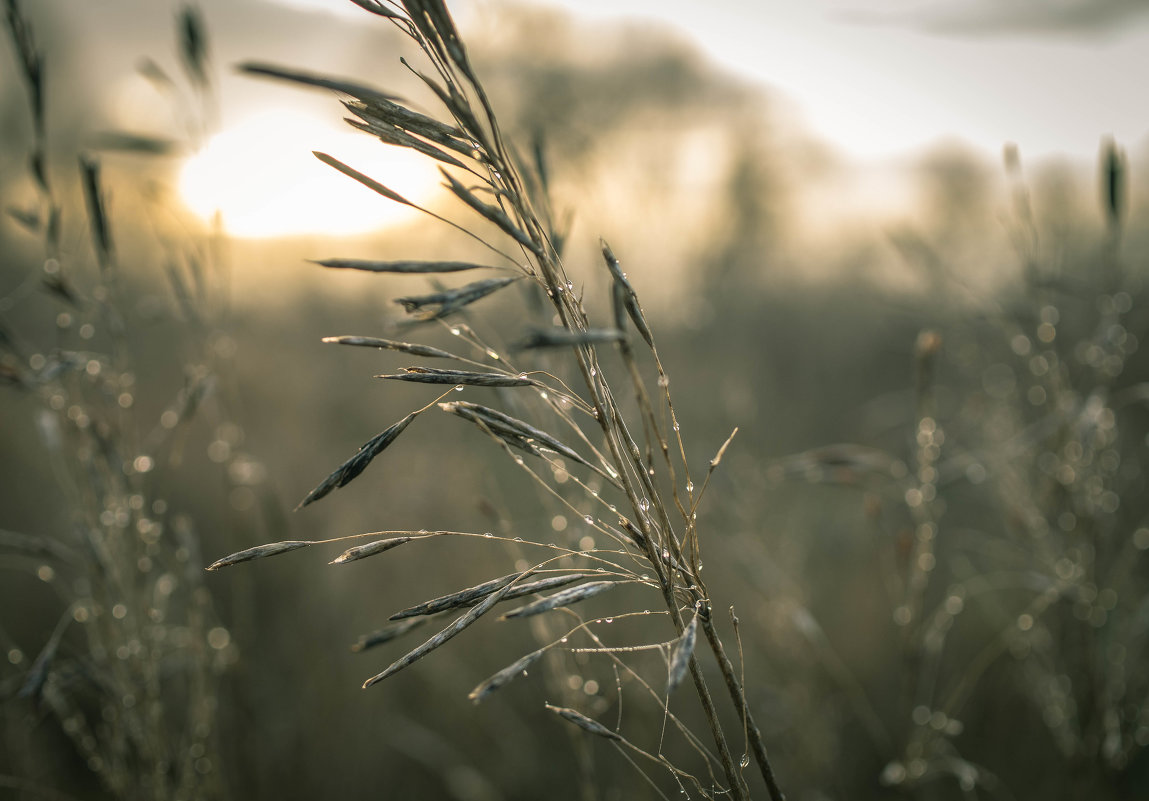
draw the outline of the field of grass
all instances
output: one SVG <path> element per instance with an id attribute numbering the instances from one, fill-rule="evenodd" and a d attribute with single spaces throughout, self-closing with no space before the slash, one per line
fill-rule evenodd
<path id="1" fill-rule="evenodd" d="M 537 47 L 505 56 L 461 37 L 441 2 L 360 0 L 363 22 L 403 34 L 406 69 L 352 79 L 321 77 L 288 64 L 245 63 L 242 79 L 212 64 L 211 26 L 193 6 L 175 9 L 175 56 L 150 62 L 150 79 L 167 87 L 179 126 L 168 139 L 54 129 L 52 60 L 31 5 L 7 0 L 8 117 L 0 179 L 0 438 L 5 456 L 0 489 L 0 798 L 394 797 L 468 799 L 1141 797 L 1149 794 L 1149 504 L 1145 499 L 1149 388 L 1142 266 L 1149 226 L 1138 200 L 1138 156 L 1105 139 L 1093 176 L 1056 164 L 1032 170 L 1010 146 L 1000 167 L 951 150 L 921 162 L 923 214 L 870 231 L 842 230 L 830 248 L 797 223 L 802 170 L 828 169 L 816 146 L 778 135 L 713 159 L 727 169 L 684 182 L 647 175 L 675 157 L 677 140 L 649 133 L 673 118 L 705 145 L 715 130 L 764 131 L 753 91 L 709 76 L 678 49 L 620 61 L 631 81 L 561 61 L 533 71 Z M 257 78 L 327 93 L 333 117 L 439 164 L 444 186 L 425 223 L 349 243 L 313 239 L 303 264 L 296 244 L 236 242 L 177 208 L 166 153 L 203 144 L 227 81 Z M 409 204 L 378 176 L 319 152 L 317 158 L 390 202 Z M 621 108 L 651 127 L 613 126 Z"/>

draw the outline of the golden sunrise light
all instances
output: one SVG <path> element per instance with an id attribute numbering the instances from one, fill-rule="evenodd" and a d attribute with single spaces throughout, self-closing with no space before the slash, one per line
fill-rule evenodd
<path id="1" fill-rule="evenodd" d="M 365 233 L 411 221 L 419 212 L 383 198 L 318 161 L 311 152 L 323 151 L 367 174 L 416 203 L 424 202 L 438 190 L 439 174 L 426 159 L 312 117 L 286 111 L 271 111 L 248 119 L 217 134 L 181 168 L 179 191 L 186 205 L 205 220 L 219 213 L 229 234 L 249 239 L 296 235 L 348 235 Z"/>

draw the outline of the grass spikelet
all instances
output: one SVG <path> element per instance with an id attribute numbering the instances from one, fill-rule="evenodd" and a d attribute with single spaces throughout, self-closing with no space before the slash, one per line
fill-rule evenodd
<path id="1" fill-rule="evenodd" d="M 529 250 L 541 257 L 541 249 L 527 234 L 517 227 L 502 209 L 496 206 L 485 203 L 456 179 L 445 171 L 440 170 L 448 182 L 447 187 L 461 200 Z"/>
<path id="2" fill-rule="evenodd" d="M 455 608 L 467 606 L 505 587 L 521 575 L 516 573 L 493 579 L 475 586 L 421 603 L 391 615 L 390 620 L 400 620 L 408 617 L 428 615 Z"/>
<path id="3" fill-rule="evenodd" d="M 478 269 L 491 269 L 485 266 L 468 262 L 452 261 L 384 261 L 353 259 L 331 258 L 332 259 L 315 260 L 314 263 L 333 269 L 349 269 L 381 273 L 416 274 L 447 273 Z"/>
<path id="4" fill-rule="evenodd" d="M 381 540 L 350 548 L 328 564 L 341 564 L 362 559 L 387 551 L 411 541 L 415 537 L 404 536 Z"/>
<path id="5" fill-rule="evenodd" d="M 650 348 L 654 349 L 653 335 L 646 320 L 638 301 L 637 294 L 622 270 L 619 262 L 606 242 L 601 241 L 602 253 L 607 266 L 615 282 L 615 288 L 612 294 L 615 308 L 615 317 L 616 325 L 621 328 L 621 314 L 623 310 L 629 316 L 639 333 Z"/>
<path id="6" fill-rule="evenodd" d="M 522 350 L 578 346 L 620 341 L 624 335 L 620 329 L 590 329 L 583 331 L 577 331 L 564 328 L 531 330 L 520 342 L 513 346 L 513 350 Z"/>
<path id="7" fill-rule="evenodd" d="M 306 547 L 313 544 L 309 541 L 283 541 L 253 547 L 232 554 L 215 561 L 204 569 L 208 571 L 215 571 L 239 563 L 280 554 Z"/>
<path id="8" fill-rule="evenodd" d="M 429 306 L 440 307 L 428 319 L 434 319 L 442 317 L 479 300 L 515 282 L 519 278 L 499 278 L 482 280 L 460 287 L 420 296 L 412 296 L 395 299 L 395 302 L 403 306 L 409 312 L 418 312 Z"/>
<path id="9" fill-rule="evenodd" d="M 333 490 L 344 486 L 358 476 L 377 455 L 390 445 L 419 413 L 413 412 L 364 444 L 357 454 L 342 464 L 307 495 L 296 509 L 301 508 L 324 497 Z"/>
<path id="10" fill-rule="evenodd" d="M 510 665 L 502 669 L 474 688 L 467 697 L 477 704 L 489 695 L 507 684 L 514 679 L 522 674 L 545 653 L 546 649 L 541 648 L 522 657 Z"/>
<path id="11" fill-rule="evenodd" d="M 697 610 L 677 642 L 672 653 L 669 666 L 666 692 L 668 696 L 679 686 L 686 674 L 695 648 L 698 619 Z"/>
<path id="12" fill-rule="evenodd" d="M 442 645 L 471 625 L 501 600 L 510 587 L 509 583 L 500 590 L 489 595 L 479 604 L 473 607 L 427 641 L 394 662 L 383 671 L 364 682 L 363 686 L 365 689 L 393 675 Z"/>
<path id="13" fill-rule="evenodd" d="M 332 336 L 323 338 L 322 342 L 326 343 L 365 347 L 371 347 L 397 351 L 424 357 L 435 358 L 460 359 L 455 354 L 429 346 L 371 337 L 351 336 Z"/>
<path id="14" fill-rule="evenodd" d="M 112 235 L 107 214 L 107 205 L 100 179 L 100 165 L 96 160 L 81 156 L 80 162 L 83 190 L 91 228 L 92 236 L 102 268 L 106 268 L 113 249 Z"/>
<path id="15" fill-rule="evenodd" d="M 409 619 L 383 627 L 373 632 L 361 636 L 351 647 L 352 652 L 359 652 L 391 641 L 428 622 L 429 618 L 421 617 Z"/>
<path id="16" fill-rule="evenodd" d="M 537 385 L 539 383 L 532 379 L 500 373 L 487 372 L 483 373 L 407 366 L 404 373 L 376 375 L 376 378 L 422 383 L 454 385 L 464 385 L 488 387 L 512 387 Z"/>
<path id="17" fill-rule="evenodd" d="M 522 421 L 491 408 L 465 401 L 455 401 L 438 404 L 444 411 L 455 414 L 473 422 L 497 436 L 508 444 L 537 456 L 536 443 L 589 467 L 594 466 L 571 448 L 550 435 Z"/>
<path id="18" fill-rule="evenodd" d="M 554 594 L 505 613 L 499 620 L 527 617 L 569 605 L 599 594 L 615 586 L 619 582 L 609 581 L 599 581 L 586 583 Z"/>
<path id="19" fill-rule="evenodd" d="M 546 708 L 552 711 L 581 728 L 596 735 L 612 740 L 622 740 L 621 735 L 573 709 L 546 704 Z"/>
<path id="20" fill-rule="evenodd" d="M 205 26 L 198 10 L 194 6 L 185 5 L 181 10 L 179 16 L 179 36 L 181 60 L 185 70 L 194 83 L 201 87 L 206 86 L 208 79 L 207 65 L 208 61 L 208 43 Z"/>
<path id="21" fill-rule="evenodd" d="M 321 161 L 348 176 L 381 195 L 399 204 L 417 208 L 413 203 L 401 195 L 368 176 L 325 153 L 318 151 L 313 151 L 313 155 Z"/>

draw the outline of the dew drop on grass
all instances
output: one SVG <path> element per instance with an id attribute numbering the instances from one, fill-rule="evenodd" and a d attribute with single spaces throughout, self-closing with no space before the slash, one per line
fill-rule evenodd
<path id="1" fill-rule="evenodd" d="M 499 354 L 496 351 L 489 349 L 486 350 L 486 355 L 490 358 L 494 360 L 499 360 L 500 358 Z"/>
<path id="2" fill-rule="evenodd" d="M 458 385 L 454 387 L 455 392 L 456 391 L 461 392 L 465 389 L 463 385 Z"/>
<path id="3" fill-rule="evenodd" d="M 685 488 L 688 493 L 692 493 L 694 489 L 694 485 L 692 481 L 688 480 L 686 483 Z"/>
<path id="4" fill-rule="evenodd" d="M 589 525 L 593 525 L 594 521 L 593 517 L 591 515 L 588 515 L 584 516 L 584 521 Z"/>
<path id="5" fill-rule="evenodd" d="M 740 767 L 744 768 L 748 767 L 750 759 L 748 753 L 744 753 L 741 757 L 739 764 L 740 764 Z"/>
<path id="6" fill-rule="evenodd" d="M 457 327 L 451 327 L 450 331 L 452 335 L 459 336 L 461 333 L 460 329 Z"/>

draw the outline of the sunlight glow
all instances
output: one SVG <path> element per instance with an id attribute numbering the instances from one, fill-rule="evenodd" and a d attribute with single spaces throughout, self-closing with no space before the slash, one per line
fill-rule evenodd
<path id="1" fill-rule="evenodd" d="M 197 215 L 209 220 L 218 210 L 229 234 L 247 239 L 296 235 L 349 235 L 365 233 L 412 221 L 419 212 L 386 199 L 318 161 L 311 151 L 324 151 L 372 177 L 416 203 L 424 203 L 438 191 L 439 173 L 427 158 L 383 143 L 366 134 L 339 128 L 299 113 L 276 111 L 249 118 L 212 138 L 202 150 L 190 158 L 180 173 L 179 188 L 183 200 Z"/>

